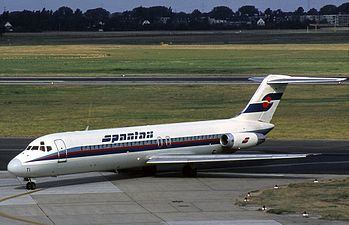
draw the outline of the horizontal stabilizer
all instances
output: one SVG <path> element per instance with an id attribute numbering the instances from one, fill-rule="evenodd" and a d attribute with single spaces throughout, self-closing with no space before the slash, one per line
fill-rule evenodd
<path id="1" fill-rule="evenodd" d="M 282 76 L 282 78 L 272 79 L 268 80 L 267 83 L 268 84 L 288 84 L 307 83 L 339 83 L 344 81 L 348 78 L 333 78 L 313 77 L 296 77 L 286 76 Z M 264 77 L 252 77 L 248 80 L 261 83 L 264 79 Z"/>
<path id="2" fill-rule="evenodd" d="M 308 156 L 312 154 L 218 154 L 214 155 L 157 155 L 150 158 L 147 162 L 147 164 L 175 164 L 196 163 L 200 163 L 221 162 L 245 161 L 248 160 L 263 160 L 282 159 L 303 158 Z"/>

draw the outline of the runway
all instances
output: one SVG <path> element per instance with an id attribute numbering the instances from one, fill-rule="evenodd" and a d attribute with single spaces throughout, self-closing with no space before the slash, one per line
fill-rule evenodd
<path id="1" fill-rule="evenodd" d="M 61 84 L 68 85 L 139 85 L 162 84 L 221 84 L 238 83 L 240 84 L 249 82 L 247 76 L 174 76 L 170 75 L 166 76 L 134 76 L 122 75 L 124 76 L 112 77 L 0 77 L 0 84 L 5 85 L 11 84 L 12 85 L 16 84 L 17 85 L 63 85 Z"/>
<path id="2" fill-rule="evenodd" d="M 176 76 L 172 75 L 164 76 L 136 76 L 122 75 L 124 76 L 112 77 L 52 77 L 0 77 L 0 85 L 152 85 L 156 84 L 167 85 L 171 85 L 175 84 L 180 85 L 192 85 L 215 84 L 219 85 L 228 84 L 255 84 L 254 82 L 248 81 L 248 78 L 252 76 L 242 75 L 236 75 L 232 76 L 222 75 L 211 76 L 206 75 L 198 76 Z M 346 80 L 343 84 L 349 84 Z"/>
<path id="3" fill-rule="evenodd" d="M 269 140 L 262 145 L 244 153 L 272 152 L 293 153 L 299 152 L 324 153 L 320 156 L 316 156 L 305 159 L 258 163 L 254 162 L 229 165 L 224 168 L 199 170 L 197 178 L 184 178 L 179 170 L 172 171 L 164 167 L 156 176 L 148 177 L 137 171 L 125 173 L 97 172 L 35 179 L 39 188 L 34 192 L 29 192 L 24 189 L 25 183 L 21 178 L 16 178 L 5 171 L 0 171 L 0 224 L 57 224 L 144 224 L 192 225 L 196 224 L 211 225 L 246 225 L 315 224 L 325 225 L 329 224 L 344 225 L 348 222 L 338 221 L 319 220 L 318 216 L 310 214 L 309 218 L 302 217 L 302 213 L 290 215 L 279 215 L 262 212 L 256 207 L 247 208 L 236 205 L 236 200 L 242 198 L 249 191 L 271 188 L 276 184 L 281 187 L 290 183 L 307 182 L 312 183 L 314 179 L 319 180 L 319 185 L 325 179 L 341 179 L 347 177 L 349 173 L 349 141 L 304 140 L 294 141 Z M 33 139 L 13 138 L 0 138 L 0 149 L 1 169 L 3 170 L 8 160 L 20 152 Z"/>

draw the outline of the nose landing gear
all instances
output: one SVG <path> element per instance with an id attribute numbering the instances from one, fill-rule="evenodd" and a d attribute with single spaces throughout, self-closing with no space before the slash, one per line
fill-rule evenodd
<path id="1" fill-rule="evenodd" d="M 36 183 L 35 182 L 30 179 L 32 178 L 26 178 L 24 179 L 28 181 L 26 185 L 26 189 L 29 190 L 35 190 L 36 188 Z"/>

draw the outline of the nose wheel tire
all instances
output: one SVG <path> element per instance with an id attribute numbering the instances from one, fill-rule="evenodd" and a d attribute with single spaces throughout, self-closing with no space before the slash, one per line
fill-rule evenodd
<path id="1" fill-rule="evenodd" d="M 35 182 L 28 182 L 26 185 L 26 189 L 29 190 L 35 190 L 36 189 L 36 185 Z"/>

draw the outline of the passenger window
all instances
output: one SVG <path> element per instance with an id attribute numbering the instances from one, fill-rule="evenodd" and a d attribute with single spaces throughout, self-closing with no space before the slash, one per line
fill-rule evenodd
<path id="1" fill-rule="evenodd" d="M 40 150 L 44 152 L 45 152 L 45 146 L 40 146 Z"/>
<path id="2" fill-rule="evenodd" d="M 46 148 L 47 152 L 51 151 L 52 149 L 52 147 L 51 146 L 47 146 Z"/>
<path id="3" fill-rule="evenodd" d="M 34 146 L 30 149 L 33 150 L 38 150 L 38 146 Z"/>

